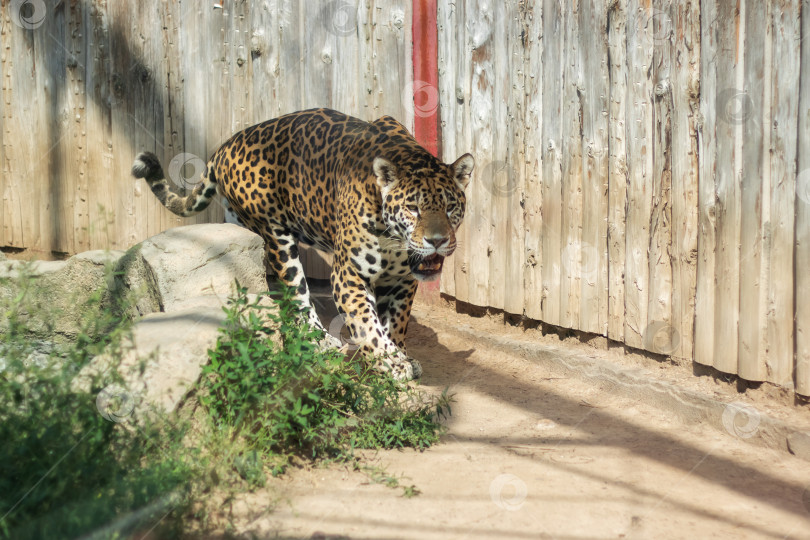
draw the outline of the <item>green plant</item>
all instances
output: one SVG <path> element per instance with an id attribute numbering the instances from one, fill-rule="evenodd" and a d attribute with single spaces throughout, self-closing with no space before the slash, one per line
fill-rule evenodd
<path id="1" fill-rule="evenodd" d="M 76 384 L 77 373 L 97 354 L 105 350 L 115 362 L 128 341 L 128 324 L 108 308 L 100 306 L 103 293 L 93 294 L 88 302 L 88 315 L 80 323 L 80 331 L 73 341 L 49 344 L 32 340 L 30 327 L 49 317 L 48 307 L 34 299 L 46 296 L 24 266 L 13 279 L 0 279 L 0 287 L 6 293 L 0 300 L 0 310 L 6 322 L 0 340 L 0 538 L 71 538 L 93 531 L 118 516 L 145 506 L 162 495 L 174 492 L 185 494 L 192 476 L 192 456 L 180 449 L 184 430 L 164 423 L 146 423 L 137 426 L 111 421 L 99 400 L 99 391 L 118 381 L 113 368 L 106 374 L 90 374 L 85 377 L 85 384 Z M 103 406 L 115 408 L 115 399 Z"/>
<path id="2" fill-rule="evenodd" d="M 324 334 L 305 323 L 291 291 L 283 288 L 279 298 L 268 305 L 261 296 L 251 299 L 243 288 L 225 309 L 227 322 L 214 349 L 209 351 L 211 362 L 203 371 L 199 399 L 218 429 L 227 430 L 233 439 L 239 438 L 267 461 L 273 474 L 279 474 L 294 456 L 312 459 L 349 459 L 356 448 L 382 448 L 411 447 L 423 449 L 437 442 L 442 429 L 439 419 L 449 412 L 449 399 L 445 393 L 437 400 L 426 399 L 418 390 L 395 381 L 389 376 L 372 369 L 368 360 L 359 355 L 345 357 L 337 351 L 318 347 Z"/>
<path id="3" fill-rule="evenodd" d="M 427 447 L 437 441 L 442 429 L 439 418 L 449 412 L 449 397 L 428 400 L 417 391 L 375 371 L 360 357 L 345 358 L 337 352 L 317 347 L 321 334 L 300 321 L 299 307 L 287 291 L 270 307 L 263 296 L 252 300 L 242 289 L 226 309 L 228 318 L 196 392 L 202 409 L 188 421 L 159 419 L 131 421 L 128 416 L 128 395 L 109 390 L 122 382 L 116 367 L 131 344 L 128 298 L 111 298 L 109 290 L 91 294 L 75 337 L 53 343 L 32 339 L 32 326 L 39 337 L 52 314 L 41 285 L 23 266 L 13 279 L 0 279 L 0 418 L 0 538 L 70 538 L 94 533 L 104 539 L 159 525 L 165 536 L 177 536 L 190 516 L 205 528 L 206 510 L 198 503 L 195 512 L 185 512 L 214 488 L 226 493 L 226 502 L 246 487 L 263 486 L 267 471 L 278 474 L 297 458 L 349 460 L 374 481 L 402 489 L 405 497 L 419 492 L 377 467 L 364 466 L 355 455 L 355 448 Z M 106 370 L 82 370 L 102 351 L 109 360 Z"/>
<path id="4" fill-rule="evenodd" d="M 402 496 L 406 498 L 411 498 L 421 494 L 420 490 L 413 484 L 402 484 L 402 477 L 398 478 L 390 474 L 383 468 L 379 466 L 369 465 L 358 465 L 358 469 L 367 475 L 370 480 L 375 483 L 380 484 L 393 489 L 402 488 Z"/>

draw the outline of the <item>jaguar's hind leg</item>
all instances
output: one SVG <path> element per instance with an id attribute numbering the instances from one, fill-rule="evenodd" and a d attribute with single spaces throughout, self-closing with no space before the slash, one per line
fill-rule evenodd
<path id="1" fill-rule="evenodd" d="M 313 306 L 295 238 L 290 231 L 283 227 L 275 227 L 271 226 L 265 228 L 263 236 L 265 242 L 264 251 L 264 259 L 268 288 L 273 289 L 280 282 L 294 290 L 296 299 L 300 304 L 302 311 L 306 313 L 307 319 L 311 326 L 324 331 L 325 337 L 322 344 L 329 347 L 339 348 L 341 344 L 340 340 L 330 335 L 323 326 Z"/>

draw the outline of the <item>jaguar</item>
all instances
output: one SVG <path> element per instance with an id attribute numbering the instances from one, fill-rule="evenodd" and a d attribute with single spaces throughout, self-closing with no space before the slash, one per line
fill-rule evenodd
<path id="1" fill-rule="evenodd" d="M 254 125 L 236 133 L 211 155 L 196 186 L 184 197 L 173 192 L 157 156 L 150 152 L 139 153 L 132 168 L 133 177 L 145 180 L 156 198 L 172 213 L 186 217 L 204 211 L 217 195 L 224 196 L 241 224 L 264 238 L 264 262 L 269 288 L 281 283 L 292 288 L 306 318 L 315 328 L 324 329 L 313 307 L 299 252 L 298 243 L 334 253 L 330 279 L 334 301 L 348 328 L 352 342 L 375 359 L 375 367 L 402 381 L 421 377 L 422 367 L 406 353 L 405 337 L 418 282 L 438 279 L 445 259 L 457 248 L 456 232 L 465 214 L 465 194 L 475 163 L 468 152 L 449 165 L 425 150 L 402 124 L 388 115 L 369 122 L 324 107 L 292 113 Z M 323 331 L 331 346 L 340 346 L 340 340 Z"/>

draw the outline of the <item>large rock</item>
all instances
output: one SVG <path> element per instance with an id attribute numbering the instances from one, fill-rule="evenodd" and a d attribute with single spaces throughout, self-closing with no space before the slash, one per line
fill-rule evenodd
<path id="1" fill-rule="evenodd" d="M 111 420 L 124 421 L 131 415 L 141 417 L 153 409 L 165 413 L 172 412 L 199 377 L 203 367 L 208 361 L 207 351 L 215 345 L 218 335 L 218 329 L 225 319 L 225 314 L 217 304 L 206 307 L 201 306 L 169 313 L 153 313 L 136 322 L 133 329 L 133 347 L 122 358 L 118 371 L 124 379 L 123 383 L 109 386 L 100 393 L 97 402 L 100 412 Z M 109 357 L 96 360 L 95 365 L 109 363 Z"/>
<path id="2" fill-rule="evenodd" d="M 136 292 L 135 313 L 143 315 L 158 311 L 170 312 L 176 309 L 182 309 L 185 302 L 190 298 L 213 294 L 217 296 L 224 302 L 234 291 L 235 280 L 252 292 L 257 293 L 267 289 L 263 259 L 263 241 L 259 236 L 243 228 L 230 224 L 207 224 L 177 227 L 155 236 L 130 249 L 121 261 L 122 279 L 126 288 Z"/>
<path id="3" fill-rule="evenodd" d="M 14 300 L 24 288 L 28 290 L 25 312 L 34 314 L 28 324 L 36 338 L 48 342 L 56 336 L 75 337 L 85 321 L 100 320 L 118 322 L 115 318 L 136 318 L 133 329 L 134 346 L 119 359 L 112 358 L 113 351 L 94 360 L 76 381 L 89 390 L 89 372 L 103 373 L 115 364 L 125 384 L 106 388 L 98 397 L 99 410 L 113 420 L 119 420 L 133 411 L 156 409 L 165 412 L 173 410 L 196 381 L 208 359 L 207 351 L 217 342 L 219 328 L 226 318 L 222 308 L 235 290 L 235 280 L 254 294 L 267 289 L 263 261 L 263 240 L 248 230 L 231 224 L 179 226 L 151 238 L 125 252 L 86 252 L 64 261 L 25 263 L 18 261 L 0 261 L 0 299 Z M 8 328 L 8 321 L 0 321 L 0 335 Z"/>
<path id="4" fill-rule="evenodd" d="M 28 262 L 13 260 L 0 261 L 0 303 L 11 303 L 17 307 L 20 320 L 26 325 L 28 332 L 38 339 L 57 340 L 74 338 L 78 333 L 96 325 L 100 320 L 101 311 L 116 311 L 116 294 L 113 286 L 112 271 L 124 253 L 119 251 L 90 251 L 76 255 L 65 261 L 44 261 Z M 0 323 L 0 335 L 8 330 L 9 321 L 4 318 Z M 97 332 L 105 329 L 96 327 Z"/>
<path id="5" fill-rule="evenodd" d="M 131 416 L 138 422 L 153 413 L 166 414 L 175 410 L 200 377 L 203 368 L 208 362 L 208 350 L 214 347 L 219 336 L 219 329 L 226 320 L 220 297 L 213 295 L 188 299 L 186 303 L 188 307 L 167 313 L 155 313 L 145 316 L 133 325 L 132 344 L 119 360 L 107 355 L 96 358 L 76 380 L 77 388 L 88 389 L 91 375 L 106 374 L 113 366 L 124 381 L 107 386 L 98 394 L 97 405 L 101 414 L 113 421 L 128 421 Z M 261 305 L 272 306 L 272 301 L 263 296 Z M 261 315 L 266 315 L 266 310 L 260 310 Z M 255 301 L 255 296 L 250 295 L 251 301 Z"/>

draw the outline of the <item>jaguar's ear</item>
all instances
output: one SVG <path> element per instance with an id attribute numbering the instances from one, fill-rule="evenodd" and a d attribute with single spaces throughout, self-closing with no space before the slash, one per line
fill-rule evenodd
<path id="1" fill-rule="evenodd" d="M 388 190 L 394 187 L 398 181 L 398 171 L 396 166 L 389 161 L 381 157 L 376 157 L 373 163 L 373 169 L 376 176 L 378 185 L 381 189 Z"/>
<path id="2" fill-rule="evenodd" d="M 467 187 L 471 178 L 471 173 L 474 168 L 475 160 L 471 154 L 467 153 L 462 156 L 455 161 L 452 166 L 454 173 L 454 177 L 463 190 Z"/>

